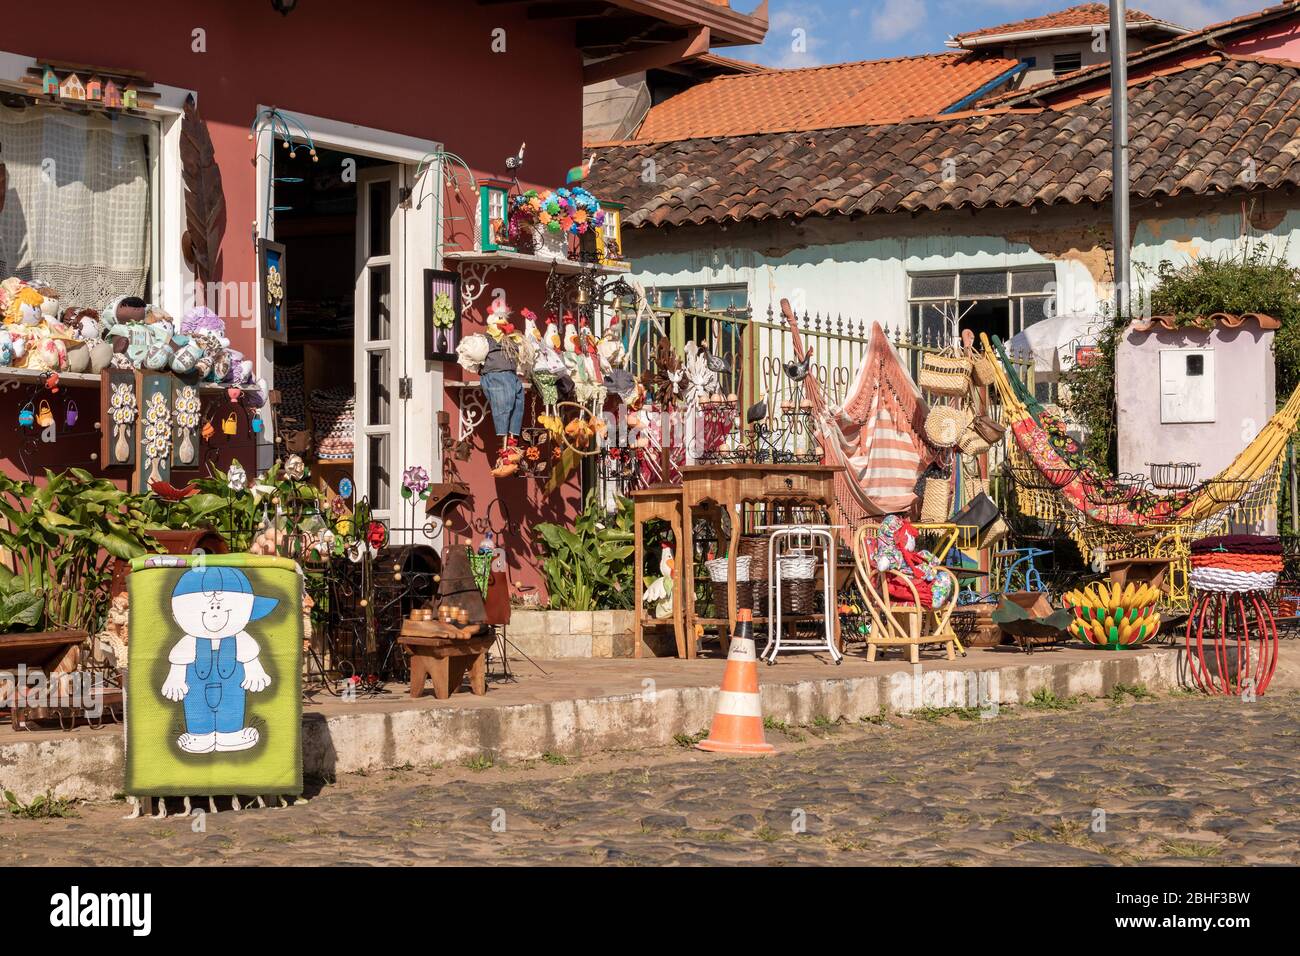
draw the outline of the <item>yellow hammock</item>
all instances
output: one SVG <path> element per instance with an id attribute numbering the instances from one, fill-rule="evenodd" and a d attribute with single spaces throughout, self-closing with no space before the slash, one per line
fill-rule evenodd
<path id="1" fill-rule="evenodd" d="M 1123 507 L 1082 508 L 1059 488 L 1053 491 L 1017 487 L 1017 498 L 1026 514 L 1051 520 L 1066 519 L 1068 531 L 1087 556 L 1096 547 L 1104 547 L 1112 557 L 1159 550 L 1152 535 L 1144 535 L 1148 543 L 1144 547 L 1138 537 L 1146 527 L 1162 528 L 1178 543 L 1176 550 L 1182 552 L 1189 535 L 1213 533 L 1215 524 L 1226 525 L 1231 512 L 1241 521 L 1255 522 L 1275 518 L 1280 467 L 1289 440 L 1300 421 L 1300 387 L 1296 388 L 1285 404 L 1226 468 L 1203 484 L 1180 509 L 1148 524 L 1124 513 Z M 1003 405 L 1003 421 L 1014 433 L 1007 449 L 1014 466 L 1043 469 L 1023 443 L 1030 430 L 1040 428 L 1014 389 L 987 336 L 981 335 L 981 343 L 994 371 L 994 381 Z"/>

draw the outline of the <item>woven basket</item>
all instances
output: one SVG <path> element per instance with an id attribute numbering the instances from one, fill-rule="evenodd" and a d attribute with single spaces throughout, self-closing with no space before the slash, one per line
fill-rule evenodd
<path id="1" fill-rule="evenodd" d="M 916 383 L 923 389 L 933 394 L 957 397 L 963 396 L 968 392 L 971 373 L 971 360 L 964 355 L 954 355 L 939 353 L 923 353 Z"/>
<path id="2" fill-rule="evenodd" d="M 768 615 L 768 554 L 769 538 L 764 535 L 745 535 L 740 538 L 737 548 L 738 560 L 748 557 L 752 597 L 751 609 L 755 618 L 762 618 Z"/>
<path id="3" fill-rule="evenodd" d="M 986 452 L 990 449 L 991 445 L 978 430 L 973 427 L 968 427 L 962 434 L 958 441 L 958 445 L 962 453 L 971 456 L 977 456 Z"/>
<path id="4" fill-rule="evenodd" d="M 921 521 L 927 523 L 941 523 L 947 521 L 951 514 L 951 485 L 949 479 L 939 478 L 924 478 L 923 483 L 922 501 L 920 515 Z"/>
<path id="5" fill-rule="evenodd" d="M 749 558 L 749 576 L 751 580 L 768 579 L 768 537 L 764 535 L 743 535 L 739 540 L 737 548 L 738 560 Z"/>
<path id="6" fill-rule="evenodd" d="M 780 596 L 781 608 L 783 615 L 804 615 L 816 613 L 815 601 L 816 591 L 813 580 L 809 579 L 783 579 L 781 583 Z"/>
<path id="7" fill-rule="evenodd" d="M 728 579 L 728 558 L 724 557 L 705 562 L 711 582 L 725 584 Z M 750 558 L 738 555 L 736 562 L 737 583 L 749 581 Z"/>
<path id="8" fill-rule="evenodd" d="M 986 386 L 992 383 L 994 379 L 994 370 L 990 359 L 982 353 L 975 352 L 972 348 L 971 354 L 971 377 L 977 385 Z"/>
<path id="9" fill-rule="evenodd" d="M 929 410 L 924 423 L 924 430 L 926 438 L 934 447 L 949 448 L 957 444 L 969 424 L 970 414 L 962 409 L 937 404 Z"/>
<path id="10" fill-rule="evenodd" d="M 963 474 L 962 481 L 963 493 L 966 503 L 968 503 L 980 494 L 990 495 L 988 482 L 983 478 L 976 476 L 967 476 Z"/>
<path id="11" fill-rule="evenodd" d="M 816 573 L 817 559 L 811 556 L 796 555 L 779 558 L 780 575 L 782 580 L 806 580 L 811 581 Z"/>
<path id="12" fill-rule="evenodd" d="M 1001 515 L 982 530 L 978 544 L 981 549 L 990 547 L 1004 539 L 1011 530 Z"/>
<path id="13" fill-rule="evenodd" d="M 728 613 L 727 591 L 728 585 L 724 582 L 713 582 L 711 586 L 716 617 L 726 617 Z M 752 584 L 748 581 L 738 581 L 736 586 L 737 604 L 737 610 L 744 608 L 751 608 L 753 603 Z"/>

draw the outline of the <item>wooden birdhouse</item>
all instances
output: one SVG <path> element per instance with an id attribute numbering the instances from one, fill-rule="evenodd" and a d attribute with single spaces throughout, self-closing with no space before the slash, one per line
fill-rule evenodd
<path id="1" fill-rule="evenodd" d="M 85 99 L 88 101 L 102 101 L 103 97 L 103 81 L 97 74 L 88 80 L 85 85 Z"/>
<path id="2" fill-rule="evenodd" d="M 502 250 L 513 251 L 514 247 L 508 243 L 509 193 L 512 183 L 506 180 L 480 179 L 479 184 L 480 193 L 478 214 L 480 251 L 486 252 Z"/>
<path id="3" fill-rule="evenodd" d="M 621 239 L 621 218 L 624 207 L 621 203 L 600 200 L 600 206 L 604 214 L 604 221 L 597 236 L 597 246 L 601 263 L 606 265 L 623 262 Z"/>
<path id="4" fill-rule="evenodd" d="M 60 90 L 60 85 L 57 73 L 51 67 L 46 67 L 43 72 L 42 77 L 42 91 L 45 95 L 58 97 Z"/>
<path id="5" fill-rule="evenodd" d="M 81 101 L 84 101 L 86 97 L 85 89 L 80 79 L 76 73 L 71 73 L 64 78 L 59 87 L 59 95 L 61 99 Z"/>
<path id="6" fill-rule="evenodd" d="M 122 92 L 120 86 L 111 78 L 104 82 L 102 98 L 103 105 L 108 108 L 118 109 L 122 107 Z"/>
<path id="7" fill-rule="evenodd" d="M 122 103 L 122 107 L 128 109 L 134 109 L 138 108 L 138 92 L 134 85 L 128 84 L 122 91 L 121 95 Z"/>

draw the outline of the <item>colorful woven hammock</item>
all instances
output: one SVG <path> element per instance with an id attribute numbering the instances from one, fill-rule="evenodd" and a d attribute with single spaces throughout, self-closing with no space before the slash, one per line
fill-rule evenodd
<path id="1" fill-rule="evenodd" d="M 1274 518 L 1281 460 L 1300 417 L 1300 387 L 1228 467 L 1195 488 L 1164 495 L 1126 485 L 1089 460 L 1065 430 L 1065 423 L 1038 403 L 1014 374 L 1002 345 L 981 336 L 986 353 L 996 354 L 994 381 L 1003 405 L 1003 418 L 1016 440 L 1007 447 L 1013 468 L 1035 468 L 1044 479 L 1031 488 L 1017 486 L 1017 498 L 1025 513 L 1046 519 L 1083 518 L 1068 523 L 1079 546 L 1090 550 L 1105 539 L 1107 530 L 1137 529 L 1146 526 L 1177 526 L 1188 532 L 1206 533 L 1229 518 L 1243 522 L 1256 522 Z"/>

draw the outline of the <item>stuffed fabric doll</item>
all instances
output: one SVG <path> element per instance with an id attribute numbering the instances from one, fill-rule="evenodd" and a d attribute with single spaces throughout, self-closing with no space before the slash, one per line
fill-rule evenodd
<path id="1" fill-rule="evenodd" d="M 896 571 L 911 575 L 918 582 L 925 582 L 932 599 L 932 607 L 941 608 L 952 595 L 953 581 L 950 575 L 941 572 L 942 566 L 937 557 L 927 550 L 916 548 L 917 538 L 917 529 L 899 515 L 888 515 L 883 519 L 872 544 L 870 558 L 879 572 Z"/>

